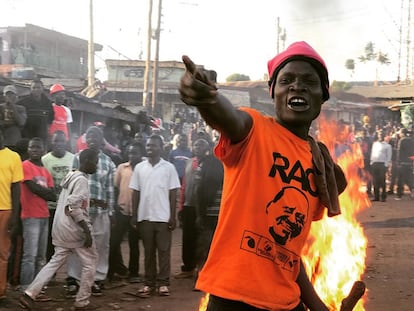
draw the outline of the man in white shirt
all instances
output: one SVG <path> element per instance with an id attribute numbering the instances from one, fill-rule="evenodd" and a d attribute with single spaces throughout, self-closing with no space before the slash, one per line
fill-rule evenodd
<path id="1" fill-rule="evenodd" d="M 169 283 L 171 264 L 170 258 L 171 250 L 172 232 L 176 226 L 176 200 L 177 194 L 180 184 L 178 174 L 173 164 L 161 158 L 163 147 L 163 140 L 161 136 L 157 135 L 152 135 L 148 140 L 146 146 L 147 156 L 147 160 L 141 162 L 135 166 L 129 187 L 133 190 L 132 199 L 132 214 L 131 225 L 137 229 L 143 242 L 145 258 L 145 277 L 144 286 L 137 293 L 138 296 L 143 298 L 148 297 L 154 293 L 157 287 L 159 296 L 169 296 Z M 157 274 L 157 252 L 159 263 L 158 262 L 159 270 Z"/>
<path id="2" fill-rule="evenodd" d="M 371 201 L 378 201 L 380 200 L 385 203 L 387 194 L 386 189 L 386 173 L 390 164 L 392 155 L 392 149 L 391 145 L 384 141 L 384 135 L 382 131 L 377 131 L 377 139 L 372 145 L 370 161 L 372 172 L 374 192 L 374 197 Z M 381 190 L 381 198 L 380 196 L 380 189 Z"/>

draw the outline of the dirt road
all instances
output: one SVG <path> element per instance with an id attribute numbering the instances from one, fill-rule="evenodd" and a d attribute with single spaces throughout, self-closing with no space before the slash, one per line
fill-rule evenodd
<path id="1" fill-rule="evenodd" d="M 363 279 L 367 286 L 367 292 L 364 297 L 366 311 L 414 311 L 414 201 L 406 197 L 399 201 L 394 200 L 394 196 L 389 196 L 386 202 L 374 202 L 373 206 L 361 212 L 358 217 L 368 238 L 368 244 L 366 264 L 366 272 Z M 192 291 L 193 281 L 189 279 L 177 280 L 171 277 L 171 296 L 167 297 L 156 296 L 145 299 L 138 298 L 124 293 L 136 291 L 140 284 L 126 284 L 125 286 L 104 290 L 103 297 L 93 297 L 92 301 L 101 306 L 100 310 L 107 311 L 117 310 L 126 311 L 148 310 L 153 311 L 189 311 L 198 310 L 199 303 L 203 293 Z M 38 303 L 38 310 L 46 310 L 61 311 L 70 310 L 73 301 L 64 299 L 63 292 L 64 267 L 57 276 L 57 282 L 48 288 L 48 294 L 55 299 L 51 302 Z M 181 263 L 181 230 L 177 229 L 174 234 L 172 253 L 172 273 L 178 271 Z M 18 297 L 18 292 L 10 290 L 9 295 L 13 304 L 8 308 L 0 308 L 0 310 L 20 310 L 13 299 Z M 127 247 L 125 242 L 123 246 L 126 254 Z"/>

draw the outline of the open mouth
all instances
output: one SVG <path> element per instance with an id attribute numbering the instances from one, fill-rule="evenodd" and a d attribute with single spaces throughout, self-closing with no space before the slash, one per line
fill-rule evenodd
<path id="1" fill-rule="evenodd" d="M 292 97 L 288 102 L 288 108 L 294 111 L 300 111 L 298 112 L 307 111 L 310 107 L 310 106 L 305 99 L 298 97 Z"/>

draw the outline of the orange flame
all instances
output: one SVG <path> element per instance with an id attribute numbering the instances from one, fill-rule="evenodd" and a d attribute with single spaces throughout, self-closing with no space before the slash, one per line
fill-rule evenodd
<path id="1" fill-rule="evenodd" d="M 346 297 L 355 281 L 360 280 L 365 268 L 367 241 L 362 228 L 356 219 L 356 213 L 370 206 L 370 202 L 366 193 L 359 168 L 363 167 L 363 156 L 359 145 L 355 143 L 348 146 L 349 147 L 343 154 L 338 157 L 337 162 L 343 170 L 348 182 L 347 189 L 339 196 L 342 214 L 332 218 L 324 217 L 322 221 L 313 222 L 308 243 L 305 248 L 302 258 L 315 288 L 323 301 L 333 310 L 340 310 L 342 299 Z M 338 142 L 338 137 L 346 137 L 347 131 L 346 126 L 339 127 L 333 122 L 322 122 L 320 128 L 320 135 L 319 139 L 325 143 L 333 154 L 334 142 Z M 355 311 L 365 311 L 362 298 L 355 307 Z"/>
<path id="2" fill-rule="evenodd" d="M 203 311 L 207 310 L 207 307 L 209 299 L 209 294 L 207 293 L 201 298 L 199 306 L 199 311 Z"/>

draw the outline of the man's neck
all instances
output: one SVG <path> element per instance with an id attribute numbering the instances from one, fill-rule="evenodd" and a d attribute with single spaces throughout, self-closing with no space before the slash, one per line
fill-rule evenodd
<path id="1" fill-rule="evenodd" d="M 156 157 L 158 158 L 149 158 L 148 160 L 151 165 L 154 166 L 160 162 L 161 161 L 161 157 Z"/>
<path id="2" fill-rule="evenodd" d="M 38 166 L 43 166 L 41 159 L 29 159 L 29 161 Z"/>
<path id="3" fill-rule="evenodd" d="M 63 158 L 65 156 L 66 152 L 61 153 L 59 152 L 52 151 L 51 153 L 54 157 L 59 158 Z"/>

